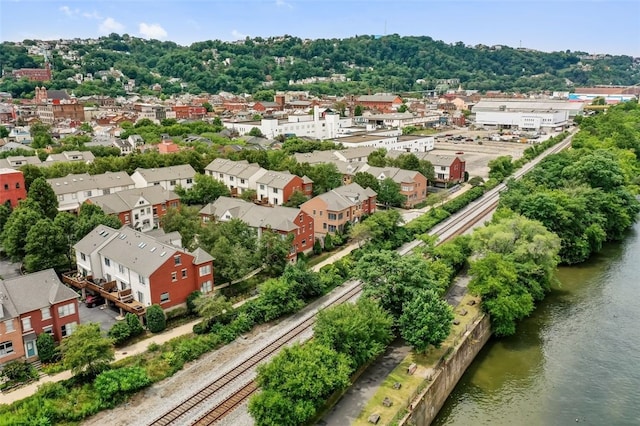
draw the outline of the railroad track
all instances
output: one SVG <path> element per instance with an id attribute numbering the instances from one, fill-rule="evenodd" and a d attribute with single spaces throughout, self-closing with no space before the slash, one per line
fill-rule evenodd
<path id="1" fill-rule="evenodd" d="M 268 360 L 284 346 L 296 340 L 299 336 L 312 328 L 318 311 L 337 305 L 359 296 L 362 290 L 362 283 L 352 280 L 353 287 L 335 298 L 327 302 L 317 311 L 307 314 L 303 320 L 245 360 L 231 368 L 216 380 L 204 387 L 151 423 L 152 426 L 163 426 L 175 424 L 209 425 L 218 421 L 244 403 L 258 388 L 255 378 L 255 366 Z M 500 184 L 483 196 L 432 229 L 428 234 L 438 237 L 438 244 L 464 232 L 498 205 L 500 192 L 506 188 L 506 184 Z M 564 141 L 550 148 L 542 155 L 528 163 L 512 176 L 517 180 L 528 172 L 547 155 L 557 153 L 569 146 L 573 135 L 569 135 Z M 409 254 L 417 247 L 424 244 L 421 240 L 415 240 L 397 249 L 401 256 Z M 215 394 L 224 391 L 231 392 L 230 396 L 218 402 L 213 402 Z M 211 405 L 204 414 L 198 414 L 199 407 L 209 399 Z M 238 384 L 244 376 L 252 376 L 243 383 Z M 230 390 L 235 385 L 238 389 Z M 188 418 L 197 417 L 195 421 Z"/>
<path id="2" fill-rule="evenodd" d="M 283 347 L 295 341 L 303 334 L 311 329 L 315 323 L 317 311 L 308 314 L 299 322 L 275 339 L 270 341 L 258 351 L 241 362 L 233 366 L 215 380 L 197 391 L 193 395 L 154 420 L 150 425 L 157 426 L 163 426 L 177 424 L 185 424 L 201 410 L 201 404 L 208 402 L 212 405 L 204 415 L 199 415 L 196 421 L 190 424 L 211 424 L 220 419 L 233 410 L 250 396 L 257 389 L 257 385 L 253 379 L 256 375 L 253 371 L 257 365 L 269 359 Z M 326 302 L 319 310 L 338 305 L 358 296 L 361 291 L 361 282 L 351 281 L 352 287 L 340 295 Z M 221 392 L 231 393 L 230 397 L 218 402 L 214 402 L 212 397 Z M 242 379 L 247 380 L 245 383 L 241 383 Z M 239 389 L 232 389 L 239 386 Z"/>

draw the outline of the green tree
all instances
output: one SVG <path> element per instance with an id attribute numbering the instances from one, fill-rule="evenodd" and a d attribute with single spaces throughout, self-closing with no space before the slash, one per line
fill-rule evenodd
<path id="1" fill-rule="evenodd" d="M 511 156 L 500 156 L 488 162 L 489 169 L 489 178 L 498 179 L 496 180 L 501 181 L 512 174 L 515 170 L 515 166 L 513 162 Z"/>
<path id="2" fill-rule="evenodd" d="M 59 357 L 59 353 L 56 347 L 54 338 L 51 334 L 47 333 L 40 333 L 37 338 L 36 343 L 38 354 L 40 361 L 44 363 L 48 363 L 56 361 Z"/>
<path id="3" fill-rule="evenodd" d="M 269 276 L 278 276 L 282 274 L 288 262 L 288 257 L 291 252 L 294 235 L 288 234 L 286 237 L 268 228 L 263 231 L 258 243 L 258 256 L 265 268 L 265 270 Z"/>
<path id="4" fill-rule="evenodd" d="M 188 205 L 192 205 L 196 204 L 201 205 L 210 203 L 222 196 L 230 196 L 230 190 L 226 187 L 224 183 L 217 180 L 209 176 L 201 174 L 196 174 L 194 180 L 194 184 L 192 188 L 186 190 L 180 186 L 176 187 L 175 192 L 181 197 L 181 202 Z"/>
<path id="5" fill-rule="evenodd" d="M 125 342 L 129 339 L 131 335 L 131 331 L 127 323 L 122 321 L 118 321 L 108 330 L 108 335 L 113 341 L 114 345 L 119 345 Z"/>
<path id="6" fill-rule="evenodd" d="M 10 132 L 9 131 L 5 126 L 0 126 L 0 139 L 8 137 Z"/>
<path id="7" fill-rule="evenodd" d="M 249 136 L 258 137 L 264 137 L 264 136 L 261 131 L 258 127 L 253 127 L 248 133 Z"/>
<path id="8" fill-rule="evenodd" d="M 11 214 L 11 208 L 5 204 L 0 204 L 0 233 L 1 233 Z"/>
<path id="9" fill-rule="evenodd" d="M 182 243 L 184 247 L 190 248 L 194 248 L 195 239 L 202 227 L 198 209 L 194 207 L 182 206 L 179 208 L 168 207 L 166 214 L 161 219 L 161 227 L 166 232 L 171 232 L 178 231 L 182 238 Z"/>
<path id="10" fill-rule="evenodd" d="M 411 300 L 404 305 L 402 314 L 399 320 L 400 331 L 403 338 L 418 352 L 424 352 L 431 345 L 438 347 L 449 335 L 454 317 L 452 308 L 432 290 L 423 289 L 416 292 Z"/>
<path id="11" fill-rule="evenodd" d="M 396 183 L 392 178 L 386 178 L 380 182 L 379 187 L 377 198 L 377 201 L 381 203 L 387 207 L 398 207 L 403 205 L 406 201 L 406 197 L 400 193 L 400 184 Z"/>
<path id="12" fill-rule="evenodd" d="M 387 164 L 386 156 L 387 152 L 384 148 L 380 148 L 370 153 L 367 159 L 367 163 L 371 166 L 378 167 L 385 167 Z"/>
<path id="13" fill-rule="evenodd" d="M 307 171 L 307 175 L 313 182 L 313 196 L 325 193 L 342 185 L 342 175 L 338 170 L 336 165 L 332 163 L 321 163 L 313 166 Z"/>
<path id="14" fill-rule="evenodd" d="M 222 317 L 234 310 L 233 305 L 225 296 L 217 294 L 211 294 L 209 295 L 202 295 L 195 300 L 195 310 L 203 319 L 203 324 L 209 324 L 218 317 Z"/>
<path id="15" fill-rule="evenodd" d="M 356 105 L 354 109 L 354 116 L 362 116 L 363 111 L 363 107 L 360 105 Z"/>
<path id="16" fill-rule="evenodd" d="M 383 352 L 392 339 L 393 318 L 375 302 L 366 298 L 360 298 L 356 304 L 344 304 L 328 309 L 320 311 L 314 329 L 314 340 L 348 356 L 350 360 L 350 366 L 354 371 Z"/>
<path id="17" fill-rule="evenodd" d="M 159 305 L 155 304 L 147 308 L 146 313 L 146 320 L 148 329 L 153 333 L 158 333 L 166 329 L 166 316 L 162 308 Z"/>
<path id="18" fill-rule="evenodd" d="M 6 221 L 2 234 L 2 244 L 5 251 L 10 258 L 15 261 L 19 261 L 23 259 L 26 253 L 25 248 L 28 231 L 43 217 L 38 205 L 31 200 L 22 200 Z"/>
<path id="19" fill-rule="evenodd" d="M 379 190 L 379 181 L 371 174 L 367 172 L 358 172 L 354 175 L 353 182 L 358 184 L 363 188 L 370 188 L 377 193 Z"/>
<path id="20" fill-rule="evenodd" d="M 95 323 L 80 324 L 73 333 L 62 341 L 61 348 L 64 366 L 72 371 L 73 375 L 85 375 L 92 377 L 103 371 L 114 358 L 114 349 L 110 339 L 103 337 L 100 330 L 99 324 Z"/>
<path id="21" fill-rule="evenodd" d="M 144 332 L 144 328 L 140 321 L 139 317 L 132 313 L 127 313 L 125 316 L 125 320 L 128 327 L 130 331 L 130 335 L 133 337 L 140 335 Z"/>
<path id="22" fill-rule="evenodd" d="M 297 208 L 302 204 L 308 200 L 308 198 L 302 191 L 296 190 L 291 195 L 289 199 L 286 203 L 282 204 L 286 207 L 292 207 Z"/>
<path id="23" fill-rule="evenodd" d="M 317 273 L 308 268 L 305 262 L 299 261 L 294 264 L 289 263 L 284 270 L 281 278 L 286 281 L 292 284 L 296 295 L 300 298 L 306 300 L 322 295 L 322 284 Z"/>
<path id="24" fill-rule="evenodd" d="M 33 181 L 29 188 L 29 191 L 27 197 L 37 203 L 41 210 L 44 216 L 52 220 L 54 219 L 58 212 L 58 202 L 57 197 L 48 182 L 43 177 L 39 177 Z"/>
<path id="25" fill-rule="evenodd" d="M 204 102 L 202 105 L 208 113 L 213 111 L 213 106 L 208 102 Z"/>
<path id="26" fill-rule="evenodd" d="M 20 167 L 20 171 L 23 173 L 25 181 L 25 187 L 28 192 L 32 183 L 39 177 L 43 177 L 43 173 L 42 168 L 31 164 L 28 164 Z"/>
<path id="27" fill-rule="evenodd" d="M 296 312 L 304 306 L 304 302 L 300 300 L 295 290 L 298 284 L 282 279 L 272 279 L 268 280 L 259 286 L 260 295 L 259 300 L 259 308 L 261 312 L 262 319 L 266 322 L 276 319 L 283 315 Z"/>
<path id="28" fill-rule="evenodd" d="M 348 358 L 325 346 L 317 343 L 310 343 L 303 346 L 297 344 L 290 347 L 285 348 L 269 362 L 258 367 L 257 381 L 263 391 L 250 399 L 249 405 L 249 411 L 258 425 L 291 425 L 302 424 L 311 419 L 319 408 L 325 403 L 326 398 L 335 391 L 342 389 L 349 385 L 350 368 Z"/>
<path id="29" fill-rule="evenodd" d="M 247 189 L 249 190 L 244 190 L 240 196 L 240 198 L 246 201 L 250 202 L 254 201 L 257 197 L 257 191 L 253 189 Z"/>
<path id="30" fill-rule="evenodd" d="M 29 230 L 25 239 L 25 248 L 24 266 L 28 273 L 34 272 L 50 268 L 54 268 L 58 271 L 65 270 L 68 266 L 68 259 L 66 255 L 68 252 L 68 242 L 63 229 L 56 225 L 49 219 L 40 219 Z"/>
<path id="31" fill-rule="evenodd" d="M 360 223 L 367 227 L 368 233 L 373 241 L 379 243 L 386 242 L 393 245 L 399 233 L 400 225 L 402 222 L 402 217 L 398 211 L 394 210 L 378 211 Z"/>

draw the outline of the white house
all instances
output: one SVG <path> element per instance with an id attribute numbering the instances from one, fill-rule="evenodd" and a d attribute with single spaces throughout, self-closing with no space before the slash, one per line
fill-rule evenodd
<path id="1" fill-rule="evenodd" d="M 237 192 L 237 196 L 249 189 L 256 189 L 257 184 L 257 180 L 265 174 L 267 170 L 254 163 L 248 163 L 246 160 L 242 161 L 234 161 L 226 159 L 218 158 L 205 167 L 205 174 L 215 179 L 224 183 L 232 192 Z"/>
<path id="2" fill-rule="evenodd" d="M 134 188 L 134 182 L 125 171 L 121 172 L 108 172 L 98 175 L 80 174 L 70 175 L 60 178 L 47 179 L 47 181 L 52 188 L 57 197 L 59 205 L 58 211 L 69 211 L 76 210 L 88 199 L 95 196 L 100 196 Z"/>

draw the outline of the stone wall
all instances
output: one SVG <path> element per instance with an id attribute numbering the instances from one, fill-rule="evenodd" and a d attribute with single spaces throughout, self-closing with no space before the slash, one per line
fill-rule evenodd
<path id="1" fill-rule="evenodd" d="M 418 395 L 408 409 L 409 413 L 400 421 L 399 425 L 407 425 L 426 426 L 431 423 L 465 371 L 488 340 L 491 335 L 490 321 L 488 315 L 484 315 L 475 321 L 469 330 L 463 337 L 458 345 L 450 355 L 443 360 L 433 373 L 430 384 Z"/>

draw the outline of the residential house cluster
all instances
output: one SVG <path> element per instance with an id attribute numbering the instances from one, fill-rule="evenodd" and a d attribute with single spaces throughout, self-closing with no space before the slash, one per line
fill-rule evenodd
<path id="1" fill-rule="evenodd" d="M 36 343 L 37 336 L 43 333 L 50 333 L 57 342 L 71 334 L 79 323 L 78 306 L 78 294 L 60 282 L 59 278 L 52 268 L 34 273 L 0 281 L 0 364 L 19 359 L 33 360 L 38 354 Z"/>
<path id="2" fill-rule="evenodd" d="M 313 188 L 313 182 L 307 177 L 300 177 L 287 172 L 269 171 L 255 164 L 244 161 L 234 161 L 226 159 L 218 158 L 205 167 L 205 174 L 225 184 L 234 196 L 238 196 L 248 190 L 255 190 L 259 202 L 275 205 L 281 205 L 286 203 L 294 192 L 298 191 L 307 196 L 311 196 Z"/>
<path id="3" fill-rule="evenodd" d="M 129 290 L 134 301 L 145 307 L 156 303 L 166 310 L 184 305 L 189 294 L 195 291 L 209 293 L 214 289 L 213 258 L 201 248 L 190 252 L 165 242 L 160 239 L 125 226 L 117 230 L 100 224 L 74 246 L 78 274 L 105 283 L 112 283 L 120 291 Z"/>
<path id="4" fill-rule="evenodd" d="M 226 197 L 220 197 L 216 201 L 205 206 L 199 212 L 203 222 L 215 221 L 224 222 L 234 219 L 239 219 L 257 231 L 259 237 L 265 232 L 275 232 L 285 237 L 292 236 L 292 242 L 288 258 L 291 262 L 295 262 L 298 253 L 309 253 L 313 248 L 315 238 L 314 229 L 314 218 L 302 209 L 271 205 L 259 205 L 236 198 Z"/>

